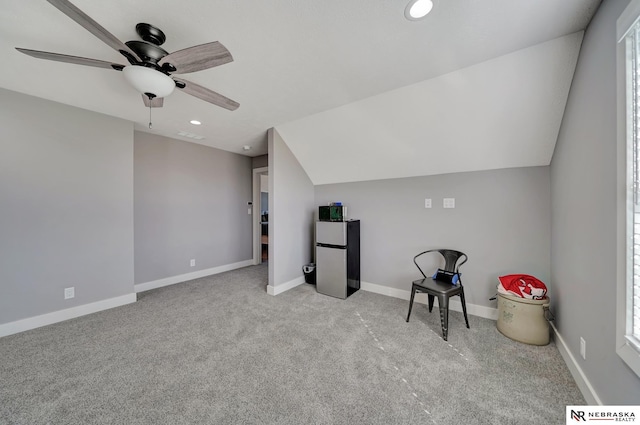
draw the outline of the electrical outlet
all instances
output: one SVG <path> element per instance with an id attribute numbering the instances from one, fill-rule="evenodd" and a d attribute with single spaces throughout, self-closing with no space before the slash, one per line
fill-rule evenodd
<path id="1" fill-rule="evenodd" d="M 64 288 L 64 299 L 69 299 L 74 298 L 75 294 L 75 289 L 74 287 Z"/>
<path id="2" fill-rule="evenodd" d="M 191 259 L 190 262 L 190 267 L 194 267 L 195 265 L 195 259 Z"/>
<path id="3" fill-rule="evenodd" d="M 580 354 L 583 359 L 586 360 L 586 342 L 583 337 L 580 337 Z"/>
<path id="4" fill-rule="evenodd" d="M 432 208 L 432 200 L 429 198 L 425 198 L 425 202 L 424 207 L 427 208 Z"/>

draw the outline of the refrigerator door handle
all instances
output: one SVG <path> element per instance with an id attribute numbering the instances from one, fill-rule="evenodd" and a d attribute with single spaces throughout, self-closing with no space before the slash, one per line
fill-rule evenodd
<path id="1" fill-rule="evenodd" d="M 317 243 L 316 245 L 319 247 L 329 248 L 336 249 L 347 249 L 347 247 L 343 245 L 335 245 L 329 244 Z"/>

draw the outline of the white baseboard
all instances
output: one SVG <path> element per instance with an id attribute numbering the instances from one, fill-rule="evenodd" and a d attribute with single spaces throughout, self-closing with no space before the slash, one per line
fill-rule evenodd
<path id="1" fill-rule="evenodd" d="M 568 348 L 564 340 L 553 323 L 550 323 L 553 330 L 556 344 L 560 353 L 570 372 L 588 405 L 602 405 L 602 402 L 576 360 Z M 410 300 L 410 291 L 393 288 L 361 281 L 361 289 L 366 291 L 407 300 Z M 467 303 L 467 310 L 468 314 L 490 319 L 497 320 L 498 316 L 498 309 L 470 304 Z M 457 311 L 462 311 L 461 304 L 459 300 L 450 300 L 450 309 Z M 423 304 L 427 303 L 427 294 L 416 294 L 413 302 L 418 302 Z"/>
<path id="2" fill-rule="evenodd" d="M 362 281 L 361 286 L 362 290 L 406 300 L 410 299 L 411 291 L 399 289 Z M 468 314 L 493 320 L 497 320 L 498 316 L 498 312 L 497 308 L 476 305 L 467 303 L 466 305 Z M 460 301 L 456 299 L 451 299 L 449 306 L 450 310 L 462 312 L 462 305 Z M 427 304 L 428 300 L 427 295 L 423 293 L 415 295 L 414 301 L 423 304 Z"/>
<path id="3" fill-rule="evenodd" d="M 236 269 L 253 265 L 253 259 L 243 261 L 202 270 L 152 281 L 134 285 L 134 289 L 136 293 L 171 285 L 199 278 L 217 274 Z"/>
<path id="4" fill-rule="evenodd" d="M 93 313 L 136 302 L 137 298 L 136 293 L 131 293 L 125 295 L 95 302 L 28 318 L 0 325 L 0 337 L 11 335 L 40 327 L 64 321 Z"/>
<path id="5" fill-rule="evenodd" d="M 602 402 L 571 352 L 565 342 L 561 335 L 558 331 L 553 322 L 550 323 L 554 333 L 554 339 L 561 355 L 586 401 L 588 405 L 602 405 Z"/>
<path id="6" fill-rule="evenodd" d="M 300 276 L 296 278 L 285 283 L 274 286 L 270 285 L 267 285 L 267 293 L 274 296 L 282 293 L 306 282 L 304 276 Z"/>

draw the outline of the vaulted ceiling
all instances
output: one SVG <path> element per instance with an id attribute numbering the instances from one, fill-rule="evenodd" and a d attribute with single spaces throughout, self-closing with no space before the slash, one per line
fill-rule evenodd
<path id="1" fill-rule="evenodd" d="M 0 50 L 4 59 L 0 72 L 1 87 L 133 121 L 138 129 L 180 139 L 180 130 L 203 136 L 199 143 L 251 156 L 266 153 L 266 129 L 276 127 L 315 183 L 320 183 L 503 167 L 541 164 L 550 159 L 582 34 L 601 0 L 434 0 L 434 9 L 424 20 L 412 22 L 403 17 L 407 0 L 327 0 L 322 2 L 306 0 L 201 0 L 169 1 L 147 0 L 71 1 L 123 42 L 137 39 L 135 24 L 146 21 L 162 29 L 168 37 L 163 47 L 169 52 L 216 40 L 228 48 L 235 60 L 230 63 L 184 76 L 241 103 L 238 110 L 231 112 L 176 91 L 164 100 L 164 108 L 152 109 L 153 130 L 148 130 L 149 112 L 138 93 L 126 83 L 121 72 L 30 58 L 14 49 L 20 47 L 124 63 L 123 57 L 44 0 L 4 0 L 0 6 Z M 349 164 L 334 161 L 338 152 L 350 152 L 345 158 L 364 157 L 363 165 L 391 163 L 388 173 L 348 171 Z M 323 166 L 341 170 L 334 180 L 318 170 Z M 416 160 L 406 162 L 407 170 L 400 172 L 406 159 L 421 156 L 425 163 L 418 167 Z M 188 123 L 193 118 L 204 123 L 197 128 Z M 491 143 L 478 145 L 478 139 L 496 139 Z M 242 151 L 244 144 L 253 147 L 249 152 Z M 503 133 L 493 128 L 505 125 Z M 448 161 L 458 166 L 442 166 Z"/>
<path id="2" fill-rule="evenodd" d="M 276 128 L 315 184 L 322 184 L 529 166 L 549 165 L 556 142 L 582 39 L 581 31 L 478 64 L 294 121 Z"/>

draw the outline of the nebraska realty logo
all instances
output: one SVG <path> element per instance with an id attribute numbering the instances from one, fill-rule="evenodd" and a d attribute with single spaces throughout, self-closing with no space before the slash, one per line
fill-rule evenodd
<path id="1" fill-rule="evenodd" d="M 582 422 L 598 421 L 631 422 L 636 422 L 636 419 L 640 424 L 640 406 L 566 406 L 566 424 L 574 424 Z"/>

